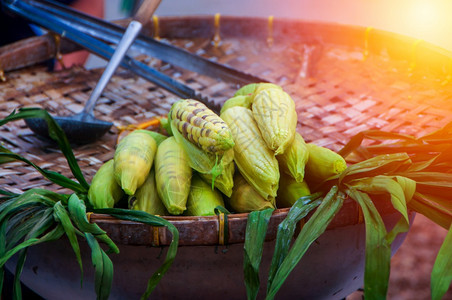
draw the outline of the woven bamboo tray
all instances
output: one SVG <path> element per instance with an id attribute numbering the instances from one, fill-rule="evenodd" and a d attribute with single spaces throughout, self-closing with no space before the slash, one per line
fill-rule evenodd
<path id="1" fill-rule="evenodd" d="M 297 129 L 307 141 L 338 151 L 354 134 L 367 129 L 378 129 L 420 136 L 439 128 L 452 120 L 451 83 L 451 54 L 425 42 L 370 28 L 306 22 L 294 20 L 276 20 L 256 18 L 221 17 L 217 27 L 213 16 L 197 17 L 167 17 L 148 25 L 147 31 L 155 37 L 207 58 L 259 76 L 284 87 L 294 98 L 299 121 Z M 55 114 L 66 115 L 80 111 L 101 74 L 101 70 L 88 70 L 78 67 L 51 73 L 42 65 L 6 72 L 6 82 L 0 83 L 0 118 L 4 117 L 19 107 L 43 107 Z M 134 124 L 159 115 L 164 115 L 178 98 L 162 89 L 121 69 L 112 79 L 96 108 L 95 113 L 98 118 L 113 121 L 116 126 Z M 21 121 L 2 126 L 0 141 L 40 166 L 69 176 L 69 169 L 59 150 L 51 142 L 39 140 Z M 139 56 L 141 60 L 201 92 L 217 103 L 222 103 L 233 94 L 237 86 L 178 68 L 149 57 Z M 167 244 L 170 233 L 144 225 L 115 220 L 106 216 L 93 214 L 91 220 L 97 222 L 113 236 L 115 241 L 125 244 Z M 74 152 L 88 182 L 102 164 L 113 157 L 119 129 L 114 127 L 100 140 L 91 144 L 74 147 Z M 216 217 L 168 217 L 181 231 L 181 245 L 213 245 L 218 243 L 218 221 Z M 37 171 L 21 163 L 12 163 L 0 169 L 0 185 L 7 190 L 18 192 L 37 187 L 59 189 L 43 179 Z M 346 204 L 330 227 L 344 226 L 362 222 L 357 205 L 351 202 Z M 246 214 L 231 216 L 229 243 L 241 243 L 243 239 Z M 287 209 L 277 210 L 272 220 L 276 224 L 286 215 Z M 192 236 L 190 224 L 207 234 L 201 238 Z M 268 238 L 273 238 L 275 231 L 270 230 Z M 140 234 L 134 234 L 137 227 L 141 229 Z"/>

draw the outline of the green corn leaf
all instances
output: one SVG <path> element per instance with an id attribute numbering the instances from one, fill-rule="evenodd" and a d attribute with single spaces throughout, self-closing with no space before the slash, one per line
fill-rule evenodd
<path id="1" fill-rule="evenodd" d="M 153 226 L 165 226 L 172 233 L 172 240 L 168 248 L 167 254 L 164 262 L 150 278 L 145 292 L 142 296 L 142 299 L 147 299 L 170 267 L 174 261 L 177 251 L 179 240 L 179 233 L 176 227 L 168 221 L 164 219 L 147 213 L 143 211 L 139 211 L 111 208 L 107 208 L 105 209 L 97 209 L 93 211 L 97 213 L 107 214 L 120 219 L 144 223 Z"/>
<path id="2" fill-rule="evenodd" d="M 1 222 L 0 223 L 0 257 L 3 257 L 6 253 L 6 232 L 7 222 L 5 221 Z M 3 285 L 5 272 L 4 271 L 4 266 L 0 266 L 0 295 L 3 295 L 2 290 L 3 292 Z"/>
<path id="3" fill-rule="evenodd" d="M 366 177 L 370 177 L 378 175 L 391 174 L 404 166 L 408 166 L 412 163 L 409 157 L 406 153 L 396 153 L 394 154 L 380 155 L 366 160 L 352 165 L 348 167 L 345 171 L 340 174 L 339 178 L 339 182 L 344 182 L 358 178 Z"/>
<path id="4" fill-rule="evenodd" d="M 406 221 L 407 225 L 409 222 L 407 207 L 407 202 L 410 201 L 413 196 L 416 189 L 416 182 L 405 177 L 397 176 L 387 176 L 380 175 L 373 177 L 367 177 L 348 182 L 348 185 L 353 186 L 357 190 L 364 192 L 370 195 L 373 194 L 375 195 L 385 193 L 389 195 L 394 208 L 400 212 Z"/>
<path id="5" fill-rule="evenodd" d="M 5 252 L 0 258 L 0 268 L 2 268 L 7 261 L 15 254 L 21 250 L 30 246 L 42 243 L 59 239 L 64 233 L 64 229 L 62 226 L 58 225 L 58 226 L 40 238 L 31 238 L 25 241 L 11 249 Z"/>
<path id="6" fill-rule="evenodd" d="M 342 206 L 344 199 L 343 195 L 338 195 L 338 190 L 337 186 L 333 186 L 317 208 L 312 216 L 303 227 L 286 257 L 283 261 L 278 269 L 268 290 L 266 299 L 273 299 L 280 288 L 286 279 L 301 259 L 310 246 L 326 229 L 328 225 Z"/>
<path id="7" fill-rule="evenodd" d="M 451 284 L 452 280 L 452 255 L 451 257 L 452 249 L 452 225 L 449 229 L 447 234 L 439 251 L 435 261 L 431 275 L 431 300 L 438 300 L 442 299 L 445 294 L 448 290 Z"/>
<path id="8" fill-rule="evenodd" d="M 387 234 L 385 226 L 382 219 L 369 196 L 365 193 L 364 193 L 351 188 L 348 191 L 349 196 L 359 203 L 363 212 L 366 230 L 365 270 L 364 277 L 364 293 L 366 300 L 379 299 L 385 299 L 387 292 L 390 268 L 391 248 L 386 238 Z"/>
<path id="9" fill-rule="evenodd" d="M 0 157 L 0 165 L 3 164 L 15 161 L 16 159 L 10 157 L 6 157 Z M 8 153 L 12 154 L 13 152 L 6 148 L 1 145 L 0 146 L 0 153 Z"/>
<path id="10" fill-rule="evenodd" d="M 55 199 L 51 198 L 46 195 L 49 191 L 38 189 L 32 189 L 25 192 L 19 196 L 10 200 L 6 201 L 0 205 L 0 221 L 4 219 L 7 216 L 27 207 L 36 206 L 48 207 L 52 207 L 55 203 Z"/>
<path id="11" fill-rule="evenodd" d="M 23 222 L 18 216 L 22 216 L 22 214 L 17 214 L 10 218 L 8 224 L 11 228 L 7 232 L 7 240 L 6 249 L 11 249 L 15 245 L 23 238 L 33 230 L 36 226 L 42 226 L 43 221 L 51 225 L 54 221 L 52 216 L 53 212 L 52 208 L 43 209 L 39 207 L 35 209 L 27 209 L 26 212 L 32 214 L 27 220 Z"/>
<path id="12" fill-rule="evenodd" d="M 57 221 L 62 225 L 65 231 L 67 236 L 76 256 L 77 261 L 79 265 L 81 272 L 81 276 L 83 279 L 83 268 L 81 256 L 75 228 L 72 223 L 68 211 L 64 207 L 61 202 L 57 202 L 54 206 L 54 216 Z"/>
<path id="13" fill-rule="evenodd" d="M 47 111 L 42 109 L 36 108 L 22 108 L 17 112 L 13 112 L 8 116 L 2 120 L 0 120 L 0 126 L 1 126 L 11 121 L 30 118 L 39 118 L 44 119 L 47 123 L 49 131 L 49 136 L 54 140 L 55 140 L 66 158 L 69 166 L 73 175 L 80 183 L 85 190 L 89 190 L 89 185 L 86 181 L 74 155 L 71 147 L 64 132 Z"/>
<path id="14" fill-rule="evenodd" d="M 12 153 L 0 153 L 0 159 L 3 157 L 11 158 L 15 160 L 22 161 L 28 164 L 34 168 L 42 174 L 46 178 L 52 182 L 57 184 L 61 186 L 72 190 L 79 193 L 87 193 L 87 188 L 57 172 L 45 170 L 36 165 L 30 161 L 19 155 Z"/>
<path id="15" fill-rule="evenodd" d="M 278 226 L 275 248 L 269 272 L 267 289 L 269 289 L 277 272 L 288 253 L 294 234 L 298 222 L 305 217 L 308 213 L 321 204 L 321 200 L 322 198 L 320 192 L 312 195 L 302 197 L 295 202 L 288 213 L 287 216 Z"/>
<path id="16" fill-rule="evenodd" d="M 14 299 L 22 299 L 21 287 L 21 283 L 20 278 L 25 262 L 27 252 L 27 248 L 24 249 L 23 249 L 19 252 L 18 259 L 16 265 L 15 274 L 13 284 L 13 291 Z"/>
<path id="17" fill-rule="evenodd" d="M 444 199 L 444 197 L 439 197 L 432 195 L 426 195 L 416 192 L 412 200 L 408 203 L 408 208 L 417 212 L 425 216 L 437 224 L 441 226 L 447 230 L 451 225 L 452 215 L 452 211 L 450 208 L 450 202 L 448 199 Z"/>
<path id="18" fill-rule="evenodd" d="M 361 145 L 364 138 L 367 138 L 375 140 L 415 140 L 415 138 L 411 136 L 396 133 L 388 132 L 377 130 L 370 130 L 364 131 L 359 133 L 352 137 L 346 145 L 338 152 L 341 156 L 345 157 L 355 150 Z"/>
<path id="19" fill-rule="evenodd" d="M 97 241 L 93 235 L 89 233 L 85 233 L 86 240 L 91 249 L 92 263 L 95 269 L 95 290 L 97 295 L 97 299 L 101 300 L 108 299 L 111 289 L 113 278 L 113 264 L 108 256 L 102 249 Z"/>
<path id="20" fill-rule="evenodd" d="M 68 210 L 71 216 L 71 218 L 78 228 L 83 232 L 90 233 L 94 235 L 100 235 L 105 234 L 105 231 L 100 228 L 97 224 L 91 223 L 88 220 L 86 214 L 86 207 L 84 203 L 76 194 L 72 194 L 69 198 L 68 203 Z"/>
<path id="21" fill-rule="evenodd" d="M 247 300 L 256 299 L 260 287 L 259 274 L 259 270 L 262 257 L 264 243 L 269 220 L 274 210 L 275 209 L 270 208 L 263 210 L 250 212 L 248 218 L 247 222 L 244 246 L 244 260 L 243 267 L 247 296 Z"/>

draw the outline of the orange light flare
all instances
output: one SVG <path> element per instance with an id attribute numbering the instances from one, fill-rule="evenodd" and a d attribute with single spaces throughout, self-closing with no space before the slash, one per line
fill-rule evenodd
<path id="1" fill-rule="evenodd" d="M 441 39 L 448 39 L 449 37 L 451 26 L 445 26 L 448 16 L 444 13 L 451 10 L 450 4 L 447 5 L 444 1 L 420 0 L 415 1 L 411 0 L 407 9 L 406 21 L 407 30 L 411 31 L 411 35 L 420 39 L 436 41 L 435 40 L 441 41 Z"/>

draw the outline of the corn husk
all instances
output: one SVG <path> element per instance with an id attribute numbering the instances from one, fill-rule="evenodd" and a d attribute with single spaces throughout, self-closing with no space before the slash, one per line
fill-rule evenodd
<path id="1" fill-rule="evenodd" d="M 141 210 L 153 215 L 169 215 L 166 209 L 158 195 L 155 180 L 155 172 L 154 168 L 152 168 L 146 180 L 140 188 L 136 192 L 134 196 L 129 197 L 129 208 L 135 210 Z"/>
<path id="2" fill-rule="evenodd" d="M 278 192 L 276 200 L 276 204 L 278 208 L 283 208 L 290 207 L 301 197 L 306 196 L 311 194 L 308 184 L 304 181 L 298 182 L 293 178 L 290 175 L 282 174 L 280 179 Z"/>
<path id="3" fill-rule="evenodd" d="M 215 215 L 215 207 L 220 206 L 225 207 L 221 193 L 215 188 L 214 189 L 197 174 L 196 173 L 192 176 L 190 192 L 188 197 L 186 215 L 195 216 L 204 216 Z"/>
<path id="4" fill-rule="evenodd" d="M 243 107 L 237 106 L 226 110 L 221 116 L 228 124 L 231 129 L 235 142 L 234 151 L 234 160 L 240 172 L 264 199 L 274 202 L 278 188 L 279 176 L 280 176 L 278 162 L 275 157 L 273 152 L 267 146 L 262 137 L 250 110 Z"/>
<path id="5" fill-rule="evenodd" d="M 284 153 L 276 156 L 277 160 L 278 160 L 281 172 L 283 172 L 293 177 L 297 182 L 303 182 L 304 178 L 305 170 L 305 166 L 309 158 L 309 151 L 305 142 L 302 136 L 296 131 L 294 141 L 289 145 Z"/>
<path id="6" fill-rule="evenodd" d="M 114 175 L 114 163 L 113 158 L 102 165 L 96 173 L 93 178 L 88 192 L 88 198 L 90 203 L 93 207 L 97 209 L 104 208 L 113 208 L 116 203 L 125 195 L 123 191 L 116 181 Z"/>
<path id="7" fill-rule="evenodd" d="M 339 174 L 343 172 L 347 167 L 346 163 L 344 158 L 337 153 L 327 148 L 316 145 L 311 143 L 306 143 L 309 151 L 309 158 L 305 168 L 305 177 L 309 184 L 318 184 L 331 177 Z"/>
<path id="8" fill-rule="evenodd" d="M 133 195 L 137 189 L 143 184 L 146 179 L 153 164 L 155 154 L 156 152 L 157 144 L 152 136 L 140 130 L 132 132 L 122 139 L 115 150 L 114 161 L 114 173 L 117 181 L 126 194 Z"/>
<path id="9" fill-rule="evenodd" d="M 234 176 L 234 185 L 232 193 L 230 198 L 225 201 L 233 211 L 237 213 L 247 213 L 253 211 L 263 210 L 269 208 L 275 208 L 274 204 L 270 201 L 268 201 L 259 194 L 245 179 L 238 171 Z"/>
<path id="10" fill-rule="evenodd" d="M 174 137 L 170 137 L 161 143 L 157 150 L 155 161 L 156 183 L 158 194 L 164 205 L 170 214 L 179 215 L 183 213 L 186 209 L 186 204 L 190 188 L 190 183 L 192 174 L 192 170 L 188 163 L 188 159 L 183 149 L 176 141 Z"/>

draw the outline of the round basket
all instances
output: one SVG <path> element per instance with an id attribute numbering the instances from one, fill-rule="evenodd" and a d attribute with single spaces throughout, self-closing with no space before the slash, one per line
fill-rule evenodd
<path id="1" fill-rule="evenodd" d="M 448 83 L 452 76 L 451 54 L 430 44 L 406 37 L 370 28 L 290 20 L 222 16 L 218 24 L 213 16 L 161 18 L 146 28 L 152 36 L 212 60 L 255 75 L 282 86 L 294 99 L 298 116 L 298 132 L 308 141 L 337 151 L 354 135 L 363 130 L 377 129 L 419 136 L 436 130 L 451 121 L 452 102 L 448 101 L 452 85 Z M 164 217 L 176 226 L 180 233 L 180 249 L 175 263 L 155 291 L 155 297 L 170 298 L 245 298 L 242 270 L 242 252 L 247 214 L 232 214 L 228 223 L 229 239 L 219 246 L 219 219 L 215 217 Z M 362 285 L 364 250 L 364 225 L 360 210 L 354 202 L 348 199 L 325 233 L 307 253 L 283 287 L 279 295 L 301 298 L 343 298 Z M 101 70 L 88 70 L 78 67 L 51 73 L 42 65 L 6 72 L 6 82 L 0 84 L 0 118 L 5 117 L 17 108 L 40 106 L 58 115 L 67 115 L 80 111 L 101 74 Z M 120 246 L 121 254 L 113 259 L 116 270 L 112 298 L 137 298 L 144 289 L 153 264 L 160 262 L 159 249 L 147 247 L 168 245 L 172 235 L 165 229 L 116 219 L 101 214 L 92 214 L 90 220 L 99 224 Z M 96 117 L 114 122 L 116 126 L 133 124 L 167 113 L 177 97 L 154 85 L 123 70 L 119 70 L 107 87 L 95 110 Z M 77 267 L 67 245 L 59 241 L 54 244 L 38 246 L 29 255 L 29 268 L 23 272 L 24 281 L 46 298 L 58 298 L 58 292 L 69 291 L 77 298 L 92 296 L 94 291 L 88 279 L 81 290 L 79 286 Z M 2 126 L 0 140 L 13 150 L 44 168 L 69 176 L 70 172 L 64 158 L 54 144 L 39 139 L 20 121 Z M 140 56 L 140 60 L 184 83 L 220 104 L 230 97 L 238 87 L 233 84 L 181 69 L 150 57 Z M 118 134 L 118 127 L 114 127 L 103 137 L 94 143 L 74 147 L 74 152 L 88 182 L 102 164 L 113 157 Z M 33 169 L 21 163 L 10 163 L 0 170 L 0 186 L 15 193 L 37 187 L 59 190 Z M 278 225 L 287 214 L 288 209 L 277 209 L 271 218 L 262 269 L 268 268 L 271 257 L 268 253 Z M 387 225 L 393 224 L 398 218 L 389 204 L 377 204 Z M 50 262 L 50 257 L 55 257 L 55 250 L 65 268 Z M 394 252 L 403 240 L 403 234 L 394 244 Z M 54 283 L 51 293 L 45 281 Z M 56 273 L 54 268 L 67 270 Z M 88 270 L 84 276 L 91 277 Z"/>

